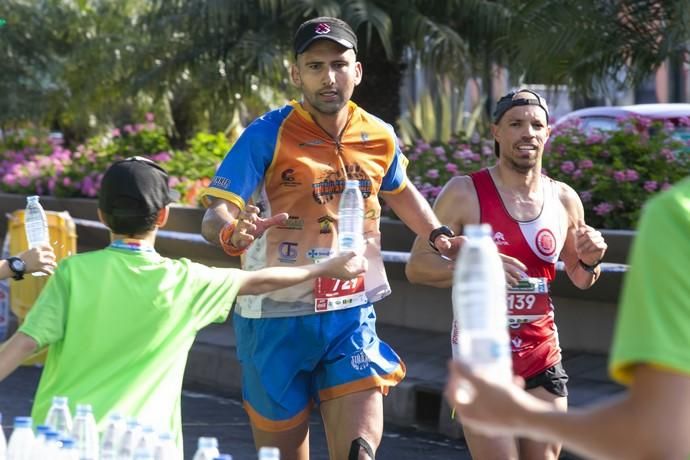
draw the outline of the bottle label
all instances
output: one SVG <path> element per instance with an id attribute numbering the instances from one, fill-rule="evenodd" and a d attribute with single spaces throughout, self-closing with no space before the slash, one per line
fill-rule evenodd
<path id="1" fill-rule="evenodd" d="M 322 312 L 338 310 L 360 306 L 368 303 L 368 299 L 365 292 L 364 277 L 365 276 L 361 275 L 356 278 L 349 280 L 344 280 L 322 277 L 316 279 L 314 286 L 314 302 L 316 312 Z"/>
<path id="2" fill-rule="evenodd" d="M 509 324 L 513 326 L 525 323 L 533 322 L 551 313 L 552 309 L 548 291 L 548 281 L 544 278 L 536 278 L 530 277 L 522 280 L 515 286 L 508 286 L 507 291 L 507 305 Z"/>

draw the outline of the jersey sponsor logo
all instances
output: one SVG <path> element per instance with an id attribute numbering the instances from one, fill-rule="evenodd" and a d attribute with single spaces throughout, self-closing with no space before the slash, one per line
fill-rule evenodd
<path id="1" fill-rule="evenodd" d="M 544 256 L 548 257 L 554 255 L 556 248 L 556 240 L 554 235 L 550 229 L 545 228 L 538 231 L 535 238 L 536 247 L 540 253 Z"/>
<path id="2" fill-rule="evenodd" d="M 284 170 L 281 174 L 281 179 L 280 186 L 289 187 L 296 187 L 302 184 L 294 178 L 295 170 L 290 168 Z"/>
<path id="3" fill-rule="evenodd" d="M 370 361 L 368 357 L 365 352 L 360 350 L 359 352 L 351 357 L 351 365 L 355 370 L 362 371 L 366 369 L 370 365 Z"/>
<path id="4" fill-rule="evenodd" d="M 312 186 L 312 195 L 315 201 L 319 204 L 324 204 L 332 201 L 335 197 L 343 192 L 346 180 L 340 171 L 327 172 L 316 182 Z M 366 174 L 359 165 L 356 164 L 346 165 L 347 179 L 354 180 L 358 180 L 360 184 L 360 188 L 363 198 L 366 199 L 372 194 L 372 181 Z"/>
<path id="5" fill-rule="evenodd" d="M 292 263 L 296 262 L 298 253 L 298 243 L 292 242 L 281 242 L 278 247 L 279 260 L 284 263 Z"/>
<path id="6" fill-rule="evenodd" d="M 505 240 L 505 235 L 501 232 L 495 232 L 493 236 L 494 243 L 498 246 L 510 245 L 509 244 L 509 242 Z"/>
<path id="7" fill-rule="evenodd" d="M 223 177 L 219 176 L 215 176 L 212 180 L 210 187 L 222 189 L 226 189 L 230 184 L 230 179 L 228 178 Z"/>
<path id="8" fill-rule="evenodd" d="M 312 260 L 315 261 L 330 257 L 333 253 L 333 250 L 330 248 L 311 248 L 306 252 L 307 257 Z"/>
<path id="9" fill-rule="evenodd" d="M 318 219 L 319 227 L 319 234 L 331 234 L 333 230 L 333 225 L 336 220 L 328 216 L 323 216 Z"/>
<path id="10" fill-rule="evenodd" d="M 288 219 L 281 225 L 277 227 L 281 229 L 294 230 L 302 230 L 304 227 L 304 219 L 302 219 L 297 216 L 289 216 Z"/>
<path id="11" fill-rule="evenodd" d="M 523 342 L 521 338 L 517 336 L 511 338 L 511 343 L 513 350 L 517 350 L 522 346 Z"/>

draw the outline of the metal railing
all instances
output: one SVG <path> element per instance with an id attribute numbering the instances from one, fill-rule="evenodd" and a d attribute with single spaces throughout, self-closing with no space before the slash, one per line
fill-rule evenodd
<path id="1" fill-rule="evenodd" d="M 174 231 L 161 229 L 157 233 L 158 237 L 200 244 L 211 245 L 200 234 Z M 410 256 L 410 252 L 382 250 L 382 255 L 384 262 L 391 263 L 407 263 Z M 625 264 L 603 262 L 601 265 L 602 272 L 626 272 L 629 266 Z M 106 226 L 99 222 L 91 220 L 77 218 L 73 218 L 75 224 L 86 227 L 107 230 Z M 563 272 L 565 268 L 562 261 L 556 263 L 556 269 Z"/>

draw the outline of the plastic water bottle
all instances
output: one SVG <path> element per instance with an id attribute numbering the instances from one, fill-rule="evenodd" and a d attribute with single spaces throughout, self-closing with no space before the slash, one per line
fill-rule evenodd
<path id="1" fill-rule="evenodd" d="M 349 251 L 362 252 L 364 247 L 363 227 L 364 221 L 364 201 L 359 186 L 359 180 L 347 180 L 342 194 L 340 199 L 338 223 L 338 250 L 340 253 Z"/>
<path id="2" fill-rule="evenodd" d="M 75 441 L 76 448 L 79 454 L 80 460 L 98 460 L 99 442 L 98 430 L 91 406 L 90 404 L 78 404 L 76 410 L 73 426 L 72 435 Z"/>
<path id="3" fill-rule="evenodd" d="M 7 460 L 30 460 L 34 441 L 34 436 L 32 428 L 32 421 L 31 417 L 15 417 L 13 431 L 9 439 L 7 451 Z"/>
<path id="4" fill-rule="evenodd" d="M 64 438 L 60 438 L 61 448 L 60 446 L 59 454 L 56 460 L 80 460 L 78 451 L 75 440 L 69 436 Z"/>
<path id="5" fill-rule="evenodd" d="M 25 211 L 25 228 L 26 236 L 29 248 L 32 248 L 42 244 L 47 244 L 49 240 L 48 220 L 44 210 L 39 201 L 39 196 L 29 196 L 27 199 L 27 205 Z"/>
<path id="6" fill-rule="evenodd" d="M 192 460 L 212 460 L 220 455 L 218 448 L 218 442 L 217 438 L 213 437 L 199 437 L 198 440 L 198 447 L 196 452 Z"/>
<path id="7" fill-rule="evenodd" d="M 32 456 L 32 460 L 54 459 L 58 458 L 60 454 L 61 444 L 59 440 L 59 434 L 52 429 L 45 432 L 45 438 L 39 449 L 36 449 Z"/>
<path id="8" fill-rule="evenodd" d="M 454 325 L 451 340 L 454 359 L 461 359 L 480 373 L 488 377 L 493 381 L 510 381 L 512 377 L 512 364 L 507 315 L 506 284 L 503 266 L 496 246 L 492 238 L 491 226 L 487 224 L 465 226 L 465 235 L 468 239 L 462 246 L 455 268 L 452 295 Z"/>
<path id="9" fill-rule="evenodd" d="M 280 460 L 280 450 L 276 447 L 260 447 L 258 454 L 258 460 Z"/>
<path id="10" fill-rule="evenodd" d="M 119 446 L 125 430 L 125 421 L 121 414 L 114 412 L 109 414 L 101 439 L 100 452 L 100 460 L 115 460 L 117 456 L 117 450 Z"/>
<path id="11" fill-rule="evenodd" d="M 136 419 L 129 419 L 127 422 L 126 428 L 119 445 L 116 458 L 119 460 L 132 460 L 136 446 L 137 446 L 141 433 L 141 427 L 139 423 Z"/>
<path id="12" fill-rule="evenodd" d="M 157 437 L 152 426 L 147 425 L 143 428 L 141 436 L 135 448 L 133 459 L 136 460 L 154 460 L 154 451 Z"/>
<path id="13" fill-rule="evenodd" d="M 73 427 L 71 414 L 68 405 L 68 398 L 64 396 L 54 396 L 52 402 L 51 406 L 46 417 L 45 424 L 51 427 L 60 434 L 61 437 L 71 437 Z"/>
<path id="14" fill-rule="evenodd" d="M 37 460 L 43 458 L 47 458 L 43 453 L 46 443 L 46 433 L 52 430 L 48 425 L 38 425 L 35 429 L 35 433 L 34 444 L 32 450 L 32 460 Z"/>
<path id="15" fill-rule="evenodd" d="M 154 460 L 175 460 L 178 456 L 177 451 L 177 447 L 172 436 L 169 432 L 159 433 L 158 439 L 154 451 Z"/>
<path id="16" fill-rule="evenodd" d="M 6 460 L 7 452 L 7 442 L 2 425 L 2 413 L 0 413 L 0 460 Z"/>

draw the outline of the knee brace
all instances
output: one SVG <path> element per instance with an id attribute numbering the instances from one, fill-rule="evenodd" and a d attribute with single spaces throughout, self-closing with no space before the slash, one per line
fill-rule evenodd
<path id="1" fill-rule="evenodd" d="M 359 455 L 360 449 L 364 449 L 367 454 L 371 460 L 375 460 L 375 458 L 372 447 L 370 445 L 364 438 L 358 437 L 352 441 L 351 447 L 349 453 L 348 460 L 359 460 Z"/>

